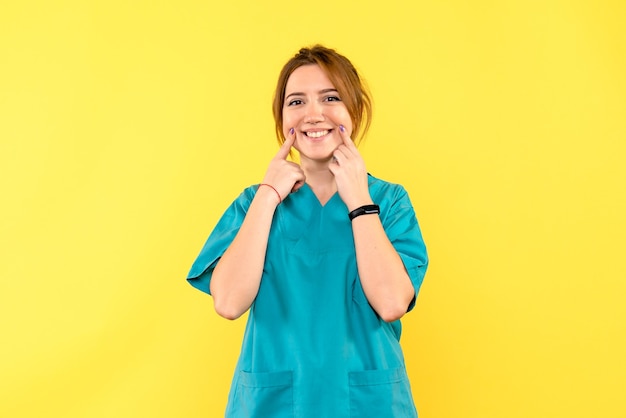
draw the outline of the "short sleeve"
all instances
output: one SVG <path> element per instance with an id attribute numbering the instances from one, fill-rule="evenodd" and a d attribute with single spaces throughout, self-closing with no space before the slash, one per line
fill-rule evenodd
<path id="1" fill-rule="evenodd" d="M 428 266 L 428 257 L 426 249 L 414 210 L 407 192 L 402 186 L 396 185 L 390 205 L 386 209 L 386 213 L 381 213 L 381 219 L 386 233 L 390 241 L 401 258 L 407 272 L 415 289 L 415 296 L 408 308 L 409 311 L 413 308 Z"/>
<path id="2" fill-rule="evenodd" d="M 234 239 L 242 224 L 256 190 L 256 188 L 250 187 L 242 192 L 240 196 L 228 207 L 209 236 L 207 240 L 191 268 L 187 276 L 188 282 L 196 288 L 210 295 L 210 283 L 213 271 L 219 260 Z"/>

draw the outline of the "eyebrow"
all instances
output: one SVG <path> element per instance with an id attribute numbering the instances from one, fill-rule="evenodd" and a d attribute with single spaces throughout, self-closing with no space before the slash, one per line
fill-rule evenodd
<path id="1" fill-rule="evenodd" d="M 333 88 L 329 88 L 327 89 L 323 89 L 318 92 L 318 94 L 324 94 L 332 92 L 337 93 L 338 93 L 337 89 Z M 302 92 L 295 92 L 286 96 L 285 99 L 286 101 L 289 97 L 294 96 L 303 96 L 306 94 Z"/>

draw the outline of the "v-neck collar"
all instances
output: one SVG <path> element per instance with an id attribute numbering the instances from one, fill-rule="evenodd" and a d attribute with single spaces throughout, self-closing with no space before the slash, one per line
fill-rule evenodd
<path id="1" fill-rule="evenodd" d="M 298 192 L 304 192 L 309 194 L 311 199 L 321 208 L 323 209 L 324 208 L 330 204 L 339 197 L 338 191 L 335 191 L 333 195 L 327 200 L 325 204 L 324 203 L 323 205 L 307 182 L 303 185 Z"/>

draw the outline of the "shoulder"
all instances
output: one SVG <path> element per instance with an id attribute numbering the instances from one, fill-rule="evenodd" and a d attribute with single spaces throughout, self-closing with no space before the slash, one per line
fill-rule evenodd
<path id="1" fill-rule="evenodd" d="M 255 184 L 247 186 L 243 189 L 239 195 L 235 200 L 235 202 L 242 203 L 248 205 L 250 204 L 254 197 L 258 189 L 259 185 L 260 184 Z"/>
<path id="2" fill-rule="evenodd" d="M 239 198 L 241 198 L 251 200 L 253 199 L 259 187 L 259 184 L 252 184 L 254 185 L 250 185 L 244 189 L 241 193 Z"/>
<path id="3" fill-rule="evenodd" d="M 242 213 L 246 213 L 255 195 L 259 185 L 250 185 L 242 190 L 238 196 L 233 200 L 226 210 L 225 215 L 230 214 Z"/>
<path id="4" fill-rule="evenodd" d="M 386 181 L 378 178 L 368 173 L 368 182 L 370 193 L 374 201 L 379 205 L 384 201 L 395 201 L 407 197 L 407 192 L 403 186 L 399 184 Z"/>

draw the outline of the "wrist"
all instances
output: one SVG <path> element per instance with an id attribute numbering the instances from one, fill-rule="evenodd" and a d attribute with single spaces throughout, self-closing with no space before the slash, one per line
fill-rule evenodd
<path id="1" fill-rule="evenodd" d="M 360 207 L 368 205 L 373 205 L 374 203 L 371 198 L 366 198 L 368 199 L 363 199 L 356 201 L 358 203 L 355 203 L 347 204 L 348 211 L 351 212 Z"/>
<path id="2" fill-rule="evenodd" d="M 263 197 L 264 199 L 273 203 L 277 206 L 282 203 L 282 199 L 277 189 L 273 186 L 267 183 L 260 183 L 257 189 L 257 196 Z"/>

